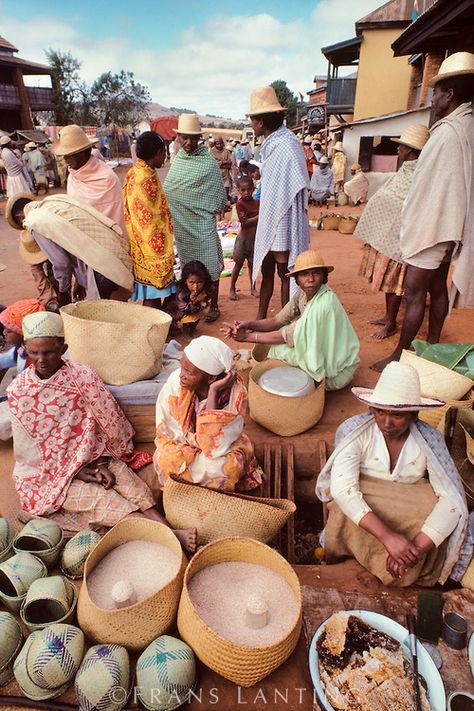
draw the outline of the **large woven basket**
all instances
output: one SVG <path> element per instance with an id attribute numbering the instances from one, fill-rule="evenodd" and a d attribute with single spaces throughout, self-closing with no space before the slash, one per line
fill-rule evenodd
<path id="1" fill-rule="evenodd" d="M 416 369 L 420 377 L 421 393 L 423 396 L 442 399 L 443 400 L 460 400 L 470 391 L 473 386 L 473 381 L 469 378 L 445 367 L 418 356 L 411 351 L 403 350 L 400 358 L 400 362 L 408 363 Z"/>
<path id="2" fill-rule="evenodd" d="M 345 234 L 353 234 L 357 225 L 359 217 L 351 215 L 345 215 L 341 217 L 338 228 L 338 232 Z"/>
<path id="3" fill-rule="evenodd" d="M 64 324 L 65 336 L 71 358 L 74 361 L 88 365 L 93 368 L 104 382 L 114 385 L 124 385 L 154 377 L 162 368 L 162 353 L 172 319 L 169 315 L 160 310 L 134 304 L 110 300 L 80 302 L 62 307 L 61 312 Z"/>
<path id="4" fill-rule="evenodd" d="M 445 405 L 441 407 L 428 410 L 423 410 L 419 412 L 419 419 L 420 419 L 436 428 L 439 427 L 448 410 L 451 408 L 455 408 L 459 410 L 471 410 L 474 404 L 474 389 L 473 389 L 465 395 L 462 399 L 458 400 L 445 399 Z M 443 433 L 444 435 L 444 427 L 442 427 Z"/>
<path id="5" fill-rule="evenodd" d="M 332 213 L 327 213 L 322 216 L 322 228 L 325 230 L 333 230 L 337 231 L 339 228 L 339 224 L 342 216 Z"/>
<path id="6" fill-rule="evenodd" d="M 203 545 L 222 537 L 223 533 L 227 536 L 244 536 L 266 543 L 274 538 L 296 510 L 295 503 L 287 499 L 272 499 L 249 496 L 211 489 L 187 482 L 176 477 L 168 477 L 163 492 L 163 502 L 166 518 L 171 527 L 176 529 L 197 528 L 198 544 Z"/>
<path id="7" fill-rule="evenodd" d="M 169 527 L 157 522 L 142 518 L 130 518 L 120 522 L 105 535 L 88 556 L 85 567 L 83 583 L 80 590 L 77 611 L 79 626 L 94 643 L 119 644 L 133 651 L 141 651 L 154 639 L 163 633 L 174 624 L 183 582 L 186 560 L 178 540 Z M 172 580 L 154 594 L 142 601 L 122 609 L 112 610 L 99 608 L 90 598 L 87 584 L 90 573 L 103 557 L 117 546 L 132 540 L 143 540 L 156 542 L 165 545 L 181 558 L 181 568 Z M 148 573 L 144 569 L 143 576 Z"/>
<path id="8" fill-rule="evenodd" d="M 247 538 L 227 537 L 209 544 L 203 548 L 193 557 L 186 570 L 178 614 L 178 627 L 180 635 L 192 648 L 199 659 L 207 666 L 225 678 L 242 687 L 250 687 L 257 683 L 281 665 L 291 655 L 297 644 L 301 630 L 302 618 L 302 608 L 300 584 L 296 575 L 289 563 L 275 551 L 262 543 Z M 237 561 L 257 564 L 270 568 L 283 577 L 292 589 L 298 601 L 299 613 L 292 628 L 286 636 L 272 645 L 255 647 L 239 645 L 225 639 L 207 625 L 198 614 L 189 595 L 189 582 L 195 574 L 206 567 L 228 561 Z"/>
<path id="9" fill-rule="evenodd" d="M 325 384 L 324 380 L 316 386 L 315 390 L 307 395 L 300 397 L 287 397 L 269 393 L 258 385 L 258 380 L 263 373 L 272 368 L 284 366 L 289 364 L 277 359 L 268 359 L 254 365 L 250 372 L 248 393 L 249 397 L 249 407 L 250 417 L 259 424 L 277 435 L 287 437 L 299 434 L 313 427 L 320 419 L 323 413 L 325 400 Z"/>

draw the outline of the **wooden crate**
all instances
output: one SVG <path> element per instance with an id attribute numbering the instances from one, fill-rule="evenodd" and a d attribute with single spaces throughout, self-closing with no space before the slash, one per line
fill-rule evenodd
<path id="1" fill-rule="evenodd" d="M 134 442 L 138 443 L 149 442 L 154 442 L 156 429 L 155 424 L 155 406 L 151 405 L 121 404 L 121 408 L 134 429 L 136 433 L 134 437 Z"/>

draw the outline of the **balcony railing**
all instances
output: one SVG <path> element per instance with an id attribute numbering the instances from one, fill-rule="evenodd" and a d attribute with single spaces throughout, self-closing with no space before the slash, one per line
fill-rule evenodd
<path id="1" fill-rule="evenodd" d="M 356 88 L 357 78 L 330 78 L 327 84 L 327 103 L 328 101 L 327 111 L 332 114 L 339 113 L 353 113 Z"/>
<path id="2" fill-rule="evenodd" d="M 4 84 L 0 84 L 0 108 L 7 109 L 16 109 L 20 108 L 20 102 L 19 93 L 17 87 L 13 85 Z"/>
<path id="3" fill-rule="evenodd" d="M 51 88 L 37 87 L 25 87 L 30 105 L 31 111 L 48 111 L 54 108 L 53 92 Z"/>

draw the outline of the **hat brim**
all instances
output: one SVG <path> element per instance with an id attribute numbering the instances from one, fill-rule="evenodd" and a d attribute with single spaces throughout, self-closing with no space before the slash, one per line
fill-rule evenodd
<path id="1" fill-rule="evenodd" d="M 84 144 L 80 147 L 77 147 L 72 150 L 67 151 L 61 148 L 61 143 L 60 138 L 50 145 L 52 149 L 58 156 L 67 156 L 74 155 L 94 146 L 94 145 L 98 143 L 99 138 L 88 138 L 88 145 Z"/>
<path id="2" fill-rule="evenodd" d="M 35 200 L 34 196 L 30 193 L 23 192 L 12 195 L 8 200 L 5 209 L 5 217 L 10 226 L 14 229 L 18 230 L 22 230 L 24 228 L 22 226 L 17 224 L 13 217 L 13 211 L 18 201 L 24 200 L 26 205 L 29 201 L 30 202 Z"/>
<path id="3" fill-rule="evenodd" d="M 244 114 L 248 118 L 255 116 L 257 116 L 272 113 L 283 113 L 287 111 L 287 109 L 279 104 L 272 104 L 262 109 Z"/>
<path id="4" fill-rule="evenodd" d="M 446 404 L 445 402 L 437 399 L 422 397 L 419 404 L 407 403 L 401 404 L 393 403 L 389 404 L 376 402 L 373 398 L 373 389 L 360 387 L 353 387 L 351 390 L 352 394 L 365 404 L 378 409 L 394 411 L 410 411 L 410 412 L 441 407 Z"/>
<path id="5" fill-rule="evenodd" d="M 172 130 L 177 134 L 180 135 L 184 135 L 201 136 L 202 134 L 202 130 L 198 131 L 200 132 L 190 131 L 184 131 L 177 129 L 173 128 Z"/>
<path id="6" fill-rule="evenodd" d="M 465 75 L 469 75 L 469 74 L 474 76 L 474 69 L 467 69 L 463 70 L 448 72 L 436 75 L 428 81 L 428 86 L 432 88 L 440 81 L 451 77 Z"/>
<path id="7" fill-rule="evenodd" d="M 314 265 L 308 265 L 303 268 L 286 273 L 286 277 L 293 277 L 305 271 L 312 269 L 326 269 L 329 273 L 334 271 L 334 266 L 330 265 L 325 265 L 318 264 Z"/>
<path id="8" fill-rule="evenodd" d="M 40 249 L 38 251 L 32 252 L 28 251 L 20 241 L 19 248 L 19 253 L 22 260 L 26 263 L 30 265 L 37 265 L 47 261 L 47 257 L 44 255 Z"/>
<path id="9" fill-rule="evenodd" d="M 395 138 L 391 138 L 390 140 L 399 144 L 404 145 L 415 150 L 420 151 L 422 150 L 424 146 L 418 146 L 413 143 L 399 139 Z"/>

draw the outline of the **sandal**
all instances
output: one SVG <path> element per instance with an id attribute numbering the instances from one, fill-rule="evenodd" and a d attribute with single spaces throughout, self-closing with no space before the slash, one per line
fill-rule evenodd
<path id="1" fill-rule="evenodd" d="M 217 307 L 217 309 L 210 309 L 207 315 L 204 320 L 206 321 L 204 322 L 210 323 L 215 322 L 220 316 L 220 311 Z"/>

